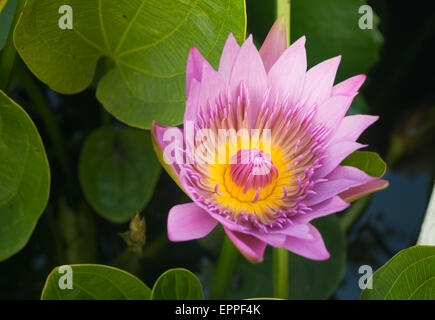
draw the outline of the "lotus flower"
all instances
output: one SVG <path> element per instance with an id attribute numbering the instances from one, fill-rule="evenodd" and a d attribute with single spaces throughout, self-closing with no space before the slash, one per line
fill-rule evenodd
<path id="1" fill-rule="evenodd" d="M 174 206 L 169 212 L 167 224 L 168 236 L 171 241 L 188 241 L 206 236 L 220 223 L 228 236 L 244 256 L 252 262 L 262 262 L 266 245 L 283 248 L 309 259 L 318 260 L 328 259 L 330 255 L 319 232 L 310 222 L 314 219 L 344 210 L 350 205 L 345 201 L 383 185 L 385 181 L 373 178 L 357 168 L 339 165 L 348 155 L 365 146 L 356 142 L 359 135 L 379 117 L 368 115 L 344 116 L 365 79 L 365 75 L 358 75 L 334 85 L 334 80 L 341 56 L 324 61 L 307 71 L 305 36 L 299 39 L 287 48 L 285 26 L 277 20 L 258 52 L 250 36 L 240 47 L 231 33 L 228 37 L 220 59 L 219 68 L 216 72 L 194 46 L 189 52 L 186 71 L 186 108 L 184 116 L 184 129 L 153 124 L 152 133 L 155 148 L 171 176 L 194 202 Z M 204 161 L 195 155 L 198 148 L 205 149 L 214 161 Z M 230 132 L 227 139 L 211 139 L 212 135 L 218 136 L 222 132 Z M 244 135 L 233 134 L 244 129 Z"/>

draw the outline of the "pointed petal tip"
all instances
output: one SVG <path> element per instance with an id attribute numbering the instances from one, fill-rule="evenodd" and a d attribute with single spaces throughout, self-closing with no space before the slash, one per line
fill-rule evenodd
<path id="1" fill-rule="evenodd" d="M 238 45 L 238 43 L 233 33 L 231 31 L 228 35 L 227 40 L 225 41 L 230 41 Z"/>
<path id="2" fill-rule="evenodd" d="M 372 120 L 371 124 L 372 124 L 379 120 L 379 116 L 377 115 L 366 115 L 371 118 L 372 118 Z"/>
<path id="3" fill-rule="evenodd" d="M 279 35 L 285 39 L 286 39 L 287 34 L 286 29 L 286 23 L 285 18 L 282 14 L 280 17 L 278 17 L 272 26 L 269 32 L 268 37 L 270 33 L 271 34 L 275 34 Z"/>
<path id="4" fill-rule="evenodd" d="M 323 66 L 328 68 L 326 69 L 332 69 L 334 72 L 334 76 L 336 72 L 341 61 L 342 57 L 341 55 L 337 55 L 337 56 L 330 58 L 319 63 L 317 66 Z"/>
<path id="5" fill-rule="evenodd" d="M 356 76 L 355 77 L 359 78 L 361 82 L 364 82 L 366 80 L 367 76 L 364 74 L 360 74 Z"/>
<path id="6" fill-rule="evenodd" d="M 196 60 L 201 54 L 197 47 L 193 46 L 189 49 L 189 51 L 187 61 L 187 63 L 192 63 L 193 61 L 191 60 Z"/>
<path id="7" fill-rule="evenodd" d="M 258 52 L 258 50 L 255 45 L 253 41 L 253 37 L 251 33 L 245 40 L 240 48 L 245 50 L 252 47 Z"/>
<path id="8" fill-rule="evenodd" d="M 294 44 L 298 43 L 302 46 L 305 46 L 306 42 L 306 36 L 304 35 L 302 36 L 296 41 L 295 41 L 293 45 L 296 45 Z"/>
<path id="9" fill-rule="evenodd" d="M 193 54 L 200 53 L 197 47 L 196 46 L 192 46 L 189 51 L 189 55 Z"/>
<path id="10" fill-rule="evenodd" d="M 356 90 L 360 90 L 359 89 L 363 84 L 366 80 L 367 76 L 365 74 L 362 74 L 354 76 L 355 82 L 358 89 Z"/>
<path id="11" fill-rule="evenodd" d="M 341 61 L 342 57 L 343 56 L 339 55 L 337 56 L 332 58 L 332 60 L 337 61 L 338 65 Z"/>
<path id="12" fill-rule="evenodd" d="M 271 28 L 266 37 L 259 51 L 259 52 L 264 64 L 267 73 L 273 65 L 287 48 L 288 47 L 287 40 L 287 36 L 285 22 L 284 20 L 277 19 Z"/>
<path id="13" fill-rule="evenodd" d="M 151 126 L 151 131 L 154 131 L 155 126 L 158 124 L 156 120 L 153 120 Z"/>
<path id="14" fill-rule="evenodd" d="M 329 259 L 331 255 L 330 254 L 328 250 L 326 250 L 326 251 L 317 257 L 317 259 L 312 259 L 315 260 L 322 261 L 327 260 Z"/>
<path id="15" fill-rule="evenodd" d="M 154 132 L 159 129 L 165 127 L 161 125 L 155 120 L 153 120 L 151 126 L 151 131 Z"/>
<path id="16" fill-rule="evenodd" d="M 365 74 L 361 74 L 349 78 L 339 83 L 334 86 L 332 91 L 332 95 L 345 95 L 350 96 L 356 93 L 358 93 L 358 91 L 365 81 L 366 80 L 366 76 Z"/>

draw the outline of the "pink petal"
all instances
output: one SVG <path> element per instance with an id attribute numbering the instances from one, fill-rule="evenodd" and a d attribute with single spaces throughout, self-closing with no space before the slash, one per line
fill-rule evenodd
<path id="1" fill-rule="evenodd" d="M 351 202 L 361 197 L 379 190 L 385 189 L 388 185 L 389 184 L 387 180 L 379 179 L 375 179 L 366 183 L 366 184 L 351 188 L 339 194 L 339 195 L 343 200 L 347 202 Z"/>
<path id="2" fill-rule="evenodd" d="M 288 236 L 285 243 L 284 247 L 288 250 L 292 252 L 312 260 L 326 260 L 331 256 L 325 246 L 324 242 L 320 233 L 315 227 L 308 223 L 308 225 L 310 232 L 313 237 L 311 240 L 302 239 L 294 237 Z"/>
<path id="3" fill-rule="evenodd" d="M 223 225 L 224 228 L 231 231 L 248 235 L 252 236 L 258 239 L 263 241 L 268 244 L 275 247 L 281 247 L 285 241 L 285 235 L 279 232 L 274 232 L 266 233 L 260 230 L 250 227 L 244 226 L 230 219 L 226 219 L 226 218 L 218 214 L 212 212 L 208 213 L 216 220 Z M 208 208 L 201 203 L 196 204 L 201 207 L 208 212 Z"/>
<path id="4" fill-rule="evenodd" d="M 328 128 L 335 130 L 339 126 L 352 102 L 353 97 L 343 96 L 334 96 L 329 98 L 322 103 L 318 107 L 314 118 L 317 123 L 322 123 Z"/>
<path id="5" fill-rule="evenodd" d="M 311 207 L 312 211 L 303 215 L 300 215 L 294 218 L 295 224 L 306 224 L 312 220 L 318 218 L 331 214 L 343 211 L 351 205 L 344 201 L 338 196 L 335 196 L 331 198 L 316 205 Z"/>
<path id="6" fill-rule="evenodd" d="M 361 148 L 366 146 L 356 142 L 346 141 L 342 141 L 329 146 L 327 148 L 325 151 L 325 158 L 322 162 L 322 167 L 321 167 L 315 171 L 314 176 L 313 174 L 314 179 L 319 179 L 323 178 L 331 172 L 349 155 L 353 152 Z"/>
<path id="7" fill-rule="evenodd" d="M 330 143 L 335 143 L 341 141 L 356 141 L 363 132 L 373 123 L 378 120 L 379 116 L 363 115 L 353 115 L 344 117 L 340 124 L 338 128 L 334 133 L 333 137 L 331 139 Z"/>
<path id="8" fill-rule="evenodd" d="M 268 73 L 268 85 L 271 89 L 271 96 L 274 97 L 277 93 L 281 102 L 286 96 L 290 105 L 295 105 L 302 92 L 307 65 L 305 47 L 305 37 L 303 36 L 286 49 L 272 67 Z"/>
<path id="9" fill-rule="evenodd" d="M 306 100 L 304 105 L 309 110 L 314 104 L 318 105 L 324 101 L 331 96 L 332 88 L 336 74 L 341 58 L 341 56 L 338 56 L 322 62 L 311 68 L 306 74 L 304 87 L 301 100 Z"/>
<path id="10" fill-rule="evenodd" d="M 280 230 L 277 230 L 277 232 L 281 232 L 284 235 L 302 239 L 313 239 L 313 235 L 310 233 L 310 229 L 306 223 L 299 223 L 299 220 L 297 220 L 297 224 L 289 225 L 284 229 Z M 305 214 L 300 216 L 305 217 Z"/>
<path id="11" fill-rule="evenodd" d="M 284 19 L 277 19 L 274 24 L 270 30 L 259 51 L 261 57 L 263 61 L 266 72 L 267 73 L 285 50 L 287 47 L 287 43 L 286 28 Z"/>
<path id="12" fill-rule="evenodd" d="M 190 93 L 191 85 L 193 79 L 201 83 L 202 76 L 203 66 L 207 65 L 212 68 L 208 62 L 201 54 L 196 47 L 192 47 L 189 52 L 187 61 L 186 70 L 186 97 L 188 98 Z"/>
<path id="13" fill-rule="evenodd" d="M 240 251 L 250 262 L 257 263 L 262 262 L 264 253 L 266 247 L 266 243 L 260 240 L 253 236 L 238 232 L 232 231 L 224 227 L 225 232 L 235 245 Z"/>
<path id="14" fill-rule="evenodd" d="M 225 83 L 224 79 L 221 75 L 208 65 L 204 65 L 202 75 L 200 92 L 198 104 L 204 108 L 209 102 L 213 106 L 220 93 L 224 91 L 225 87 Z"/>
<path id="15" fill-rule="evenodd" d="M 175 182 L 180 185 L 179 179 L 180 167 L 175 161 L 171 164 L 166 163 L 163 158 L 163 153 L 168 145 L 172 143 L 171 141 L 164 141 L 164 133 L 169 129 L 175 132 L 179 132 L 179 135 L 182 140 L 183 135 L 183 131 L 176 127 L 166 127 L 161 125 L 154 121 L 152 125 L 151 131 L 153 144 L 155 151 L 162 165 Z"/>
<path id="16" fill-rule="evenodd" d="M 312 206 L 330 198 L 350 188 L 365 184 L 366 183 L 375 179 L 359 169 L 349 166 L 339 166 L 333 170 L 326 178 L 328 181 L 319 183 L 314 186 L 313 190 L 317 193 L 309 196 L 303 200 L 303 203 L 308 206 Z"/>
<path id="17" fill-rule="evenodd" d="M 276 247 L 282 247 L 286 239 L 286 238 L 285 234 L 278 232 L 272 233 L 274 232 L 265 232 L 257 230 L 250 228 L 251 229 L 246 228 L 243 233 L 251 235 L 263 241 L 267 244 Z"/>
<path id="18" fill-rule="evenodd" d="M 234 64 L 235 60 L 240 49 L 240 47 L 237 42 L 232 33 L 230 33 L 225 44 L 220 60 L 219 67 L 218 71 L 227 82 L 229 81 Z"/>
<path id="19" fill-rule="evenodd" d="M 252 41 L 252 35 L 250 35 L 248 39 L 244 42 L 237 55 L 231 75 L 229 86 L 232 101 L 235 102 L 236 98 L 239 94 L 240 86 L 241 82 L 243 81 L 247 88 L 249 96 L 250 120 L 251 126 L 255 122 L 259 107 L 262 101 L 266 89 L 267 81 L 266 73 L 260 56 Z"/>
<path id="20" fill-rule="evenodd" d="M 339 95 L 352 96 L 357 92 L 364 82 L 367 76 L 363 75 L 358 75 L 353 77 L 352 77 L 345 80 L 341 82 L 334 86 L 332 90 L 332 96 Z"/>
<path id="21" fill-rule="evenodd" d="M 202 238 L 211 232 L 218 223 L 218 222 L 209 215 L 206 211 L 199 207 L 194 203 L 187 203 L 185 204 L 177 205 L 172 208 L 169 213 L 167 222 L 168 236 L 171 241 L 184 241 Z"/>
<path id="22" fill-rule="evenodd" d="M 187 120 L 188 121 L 194 121 L 200 108 L 199 101 L 200 94 L 201 90 L 201 84 L 198 80 L 194 79 L 192 79 L 190 83 L 190 91 L 188 96 L 186 100 L 186 107 L 184 115 L 184 124 L 186 125 Z"/>
<path id="23" fill-rule="evenodd" d="M 200 73 L 200 79 L 192 78 L 190 82 L 189 95 L 187 96 L 185 116 L 184 117 L 184 121 L 194 120 L 201 108 L 205 108 L 209 104 L 214 105 L 216 99 L 220 93 L 225 91 L 225 82 L 222 76 L 211 67 L 208 63 L 202 63 L 202 69 Z"/>

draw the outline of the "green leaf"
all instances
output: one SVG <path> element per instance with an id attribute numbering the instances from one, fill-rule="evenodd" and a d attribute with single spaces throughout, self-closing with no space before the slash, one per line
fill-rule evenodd
<path id="1" fill-rule="evenodd" d="M 435 288 L 434 284 L 435 274 L 435 246 L 415 246 L 401 251 L 373 274 L 372 278 L 373 289 L 366 288 L 361 295 L 361 299 L 366 300 L 393 300 L 416 299 L 435 299 Z"/>
<path id="2" fill-rule="evenodd" d="M 151 297 L 152 300 L 200 300 L 204 299 L 202 288 L 202 286 L 198 278 L 190 271 L 182 268 L 175 269 L 171 269 L 162 274 L 157 280 L 152 290 Z"/>
<path id="3" fill-rule="evenodd" d="M 378 154 L 374 152 L 362 151 L 355 151 L 345 159 L 342 161 L 341 165 L 346 166 L 350 166 L 355 167 L 363 171 L 369 175 L 373 177 L 377 177 L 378 178 L 382 177 L 385 173 L 386 169 L 386 164 L 383 160 Z"/>
<path id="4" fill-rule="evenodd" d="M 152 195 L 160 173 L 161 168 L 154 153 L 149 132 L 126 127 L 116 130 L 110 127 L 104 127 L 93 132 L 86 140 L 82 150 L 79 162 L 79 177 L 81 185 L 87 200 L 100 215 L 113 222 L 125 222 L 134 214 L 142 210 L 148 203 Z"/>
<path id="5" fill-rule="evenodd" d="M 4 260 L 22 249 L 27 242 L 34 228 L 48 201 L 50 185 L 50 176 L 49 167 L 43 144 L 37 130 L 32 121 L 23 109 L 0 91 L 0 211 L 0 261 Z"/>
<path id="6" fill-rule="evenodd" d="M 290 299 L 328 299 L 335 290 L 342 278 L 344 274 L 346 250 L 346 243 L 345 236 L 339 224 L 338 218 L 333 215 L 325 217 L 315 220 L 313 223 L 321 233 L 323 237 L 327 248 L 331 255 L 330 259 L 323 261 L 313 261 L 291 253 L 289 259 L 289 289 Z M 260 264 L 251 264 L 245 259 L 239 259 L 232 286 L 227 294 L 226 299 L 253 298 L 260 296 L 273 296 L 273 280 L 272 282 L 273 262 L 272 251 L 269 247 L 266 251 L 264 261 Z M 205 274 L 207 281 L 209 276 Z"/>
<path id="7" fill-rule="evenodd" d="M 223 47 L 229 32 L 233 32 L 239 42 L 243 40 L 245 35 L 245 6 L 243 0 L 191 0 L 122 0 L 114 1 L 92 0 L 74 0 L 68 1 L 73 10 L 73 30 L 63 30 L 58 27 L 58 21 L 61 16 L 58 12 L 60 6 L 66 3 L 62 0 L 41 1 L 29 0 L 15 31 L 15 44 L 18 52 L 29 68 L 36 76 L 55 90 L 62 93 L 76 93 L 88 87 L 92 81 L 98 59 L 106 55 L 114 61 L 114 66 L 100 81 L 97 91 L 97 98 L 111 114 L 130 125 L 149 129 L 153 120 L 166 125 L 176 125 L 181 123 L 185 107 L 185 67 L 189 49 L 194 45 L 216 68 Z"/>
<path id="8" fill-rule="evenodd" d="M 67 270 L 61 270 L 62 273 L 58 272 L 60 267 L 56 267 L 49 275 L 44 286 L 41 297 L 42 300 L 148 300 L 150 296 L 151 291 L 142 281 L 131 274 L 119 269 L 113 267 L 102 265 L 79 264 L 75 265 L 70 265 L 72 272 L 72 289 L 67 288 L 61 289 L 59 283 L 65 284 L 66 280 Z"/>
<path id="9" fill-rule="evenodd" d="M 15 9 L 17 4 L 17 0 L 0 0 L 0 50 L 2 50 L 6 42 L 10 29 L 14 14 Z"/>
<path id="10" fill-rule="evenodd" d="M 374 24 L 373 29 L 360 29 L 358 24 L 359 20 L 363 15 L 358 12 L 359 8 L 367 2 L 363 0 L 330 0 L 326 1 L 312 0 L 292 0 L 291 5 L 291 38 L 293 42 L 304 34 L 307 38 L 307 44 L 306 42 L 308 62 L 312 66 L 324 60 L 340 55 L 342 55 L 342 60 L 338 72 L 337 79 L 340 80 L 361 73 L 365 73 L 376 63 L 379 58 L 379 50 L 383 40 L 381 35 L 377 28 L 378 18 L 374 15 Z"/>

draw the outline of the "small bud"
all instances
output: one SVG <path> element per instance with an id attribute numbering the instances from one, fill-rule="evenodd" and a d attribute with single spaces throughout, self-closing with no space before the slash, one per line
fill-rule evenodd
<path id="1" fill-rule="evenodd" d="M 139 212 L 130 220 L 129 230 L 120 234 L 120 235 L 124 240 L 127 244 L 130 249 L 136 252 L 141 253 L 146 241 L 145 233 L 146 225 L 145 219 L 140 217 Z"/>

